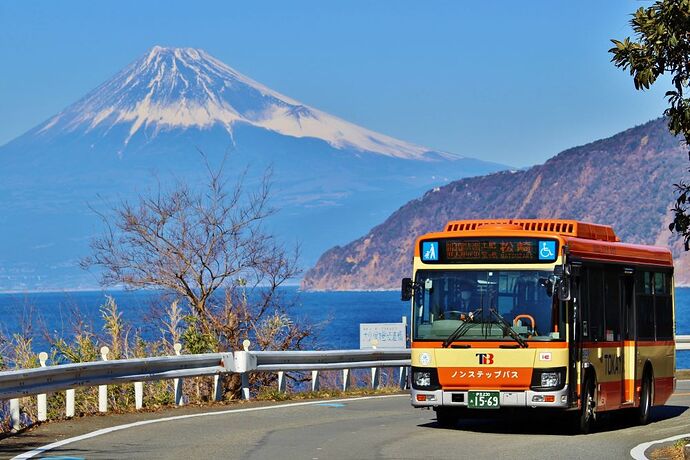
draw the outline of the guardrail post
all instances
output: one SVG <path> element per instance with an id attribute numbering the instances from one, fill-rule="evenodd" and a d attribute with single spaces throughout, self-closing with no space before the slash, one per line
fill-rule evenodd
<path id="1" fill-rule="evenodd" d="M 174 384 L 175 404 L 179 406 L 184 405 L 182 386 L 183 388 L 183 379 L 179 378 L 174 378 Z M 176 355 L 179 356 L 181 353 L 182 345 L 179 343 L 175 343 L 173 347 Z"/>
<path id="2" fill-rule="evenodd" d="M 401 366 L 399 370 L 399 388 L 403 390 L 406 389 L 407 385 L 407 367 L 405 366 Z"/>
<path id="3" fill-rule="evenodd" d="M 21 429 L 20 418 L 20 410 L 19 399 L 10 399 L 10 425 L 12 432 L 16 432 Z"/>
<path id="4" fill-rule="evenodd" d="M 99 385 L 99 412 L 103 413 L 107 412 L 108 407 L 107 396 L 107 385 Z M 100 350 L 103 362 L 108 360 L 109 349 L 107 346 L 103 346 Z"/>
<path id="5" fill-rule="evenodd" d="M 286 391 L 286 382 L 285 375 L 284 371 L 279 371 L 278 374 L 278 391 L 282 393 Z"/>
<path id="6" fill-rule="evenodd" d="M 380 377 L 381 369 L 377 367 L 375 368 L 371 368 L 371 385 L 372 389 L 379 389 L 380 385 Z"/>
<path id="7" fill-rule="evenodd" d="M 374 389 L 378 389 L 379 385 L 380 375 L 380 368 L 376 367 L 372 367 L 374 368 L 371 368 L 371 388 Z M 376 350 L 379 342 L 376 338 L 371 340 L 372 350 Z"/>
<path id="8" fill-rule="evenodd" d="M 249 373 L 244 371 L 241 375 L 241 381 L 243 398 L 246 400 L 250 400 L 249 377 Z M 248 352 L 250 347 L 251 343 L 247 338 L 243 342 L 243 348 L 245 352 Z"/>
<path id="9" fill-rule="evenodd" d="M 43 393 L 37 395 L 37 415 L 38 421 L 47 421 L 47 394 Z M 45 352 L 40 352 L 39 357 L 40 367 L 46 367 L 46 362 L 48 358 L 48 354 Z"/>
<path id="10" fill-rule="evenodd" d="M 241 379 L 242 391 L 243 399 L 248 400 L 250 399 L 249 379 L 248 374 L 249 373 L 244 373 L 242 374 L 241 375 Z"/>
<path id="11" fill-rule="evenodd" d="M 65 414 L 67 418 L 71 418 L 75 416 L 75 389 L 66 389 L 66 405 Z"/>
<path id="12" fill-rule="evenodd" d="M 135 396 L 135 406 L 136 410 L 139 410 L 143 408 L 143 382 L 135 382 L 134 384 Z"/>
<path id="13" fill-rule="evenodd" d="M 222 401 L 223 397 L 223 379 L 222 375 L 215 375 L 214 378 L 214 385 L 213 389 L 214 395 L 214 401 Z"/>
<path id="14" fill-rule="evenodd" d="M 320 378 L 318 370 L 315 370 L 311 372 L 311 387 L 312 391 L 318 391 L 320 388 Z"/>
<path id="15" fill-rule="evenodd" d="M 343 369 L 343 380 L 342 387 L 343 391 L 348 391 L 351 387 L 350 369 Z"/>

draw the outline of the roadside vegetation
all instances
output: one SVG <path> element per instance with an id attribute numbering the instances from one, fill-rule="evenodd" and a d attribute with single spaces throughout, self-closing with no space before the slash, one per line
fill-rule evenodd
<path id="1" fill-rule="evenodd" d="M 175 354 L 173 345 L 180 342 L 184 354 L 241 350 L 243 341 L 249 339 L 253 350 L 297 350 L 316 345 L 313 325 L 291 320 L 291 303 L 283 297 L 279 288 L 300 273 L 296 263 L 298 251 L 288 251 L 279 240 L 264 230 L 265 220 L 276 211 L 269 204 L 271 171 L 252 187 L 245 187 L 245 172 L 230 180 L 224 172 L 224 163 L 214 169 L 206 162 L 207 182 L 200 186 L 178 182 L 143 195 L 135 203 L 123 202 L 106 213 L 99 213 L 103 223 L 103 232 L 91 241 L 92 254 L 80 263 L 86 269 L 97 269 L 104 288 L 148 289 L 162 292 L 161 301 L 148 318 L 140 318 L 137 324 L 126 323 L 114 298 L 106 297 L 100 311 L 104 328 L 97 330 L 76 311 L 70 316 L 71 332 L 63 337 L 47 329 L 39 332 L 50 345 L 48 365 L 101 360 L 100 347 L 108 346 L 110 360 Z M 36 332 L 27 320 L 23 333 L 0 338 L 0 369 L 38 367 L 40 362 L 32 345 Z M 173 404 L 172 381 L 145 383 L 144 407 L 155 408 Z M 190 404 L 210 402 L 213 387 L 211 378 L 189 378 L 184 380 L 184 393 Z M 109 386 L 109 407 L 116 411 L 134 408 L 133 385 Z M 77 389 L 76 414 L 96 413 L 98 407 L 98 388 Z M 239 375 L 229 375 L 223 382 L 224 399 L 239 399 L 241 384 Z M 64 415 L 64 393 L 49 395 L 49 419 Z M 35 398 L 27 398 L 21 402 L 24 426 L 37 419 Z M 275 374 L 253 374 L 249 383 L 256 389 L 276 382 Z M 8 431 L 8 407 L 0 408 L 0 430 Z M 303 380 L 302 376 L 290 375 L 287 384 L 295 387 Z"/>
<path id="2" fill-rule="evenodd" d="M 159 319 L 159 336 L 154 339 L 143 339 L 139 329 L 123 320 L 121 311 L 113 298 L 106 296 L 101 311 L 103 330 L 96 330 L 78 316 L 74 316 L 73 331 L 68 337 L 47 335 L 51 347 L 47 365 L 101 360 L 99 348 L 106 345 L 110 350 L 109 359 L 118 359 L 170 355 L 175 354 L 173 344 L 182 343 L 182 354 L 219 350 L 208 344 L 217 342 L 208 340 L 195 322 L 189 319 L 180 303 L 172 301 Z M 277 390 L 277 376 L 273 373 L 256 373 L 251 377 L 252 399 L 274 401 L 333 398 L 398 392 L 396 371 L 388 370 L 381 375 L 381 390 L 371 390 L 369 369 L 353 371 L 353 388 L 347 391 L 340 390 L 342 382 L 339 370 L 320 373 L 320 391 L 310 391 L 310 373 L 293 373 L 288 375 L 286 393 Z M 206 405 L 236 403 L 242 403 L 239 387 L 239 376 L 229 375 L 225 378 L 224 399 L 220 404 L 213 401 L 213 377 L 186 378 L 182 381 L 186 405 Z M 39 367 L 38 355 L 32 346 L 35 332 L 29 331 L 0 339 L 0 365 L 2 369 Z M 144 411 L 153 411 L 175 406 L 173 380 L 146 382 L 144 386 Z M 135 411 L 134 385 L 108 385 L 108 409 L 111 413 Z M 98 387 L 76 388 L 75 403 L 75 417 L 98 413 Z M 258 332 L 264 334 L 257 343 L 266 345 L 270 350 L 272 345 L 284 343 L 283 335 L 290 330 L 284 327 L 259 327 Z M 48 395 L 48 420 L 65 419 L 65 391 Z M 30 426 L 37 422 L 36 397 L 20 399 L 22 426 Z M 0 408 L 0 433 L 10 433 L 9 404 L 5 401 Z"/>
<path id="3" fill-rule="evenodd" d="M 650 458 L 653 460 L 684 460 L 688 457 L 685 456 L 685 446 L 690 443 L 690 438 L 683 438 L 678 440 L 677 440 L 671 444 L 654 450 L 650 454 Z"/>

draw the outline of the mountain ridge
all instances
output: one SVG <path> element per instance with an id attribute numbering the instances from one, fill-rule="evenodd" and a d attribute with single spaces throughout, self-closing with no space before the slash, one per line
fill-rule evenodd
<path id="1" fill-rule="evenodd" d="M 399 279 L 410 274 L 413 242 L 417 236 L 432 231 L 440 231 L 449 220 L 481 218 L 566 218 L 612 225 L 621 240 L 633 243 L 664 245 L 672 248 L 676 262 L 676 278 L 679 284 L 690 285 L 690 265 L 683 255 L 681 239 L 668 231 L 674 199 L 672 184 L 679 181 L 687 167 L 687 156 L 679 141 L 669 133 L 664 119 L 657 119 L 598 141 L 565 150 L 542 164 L 521 171 L 506 171 L 454 181 L 447 185 L 427 191 L 424 195 L 405 204 L 363 236 L 345 245 L 330 248 L 305 275 L 301 288 L 308 290 L 388 289 L 398 287 Z"/>
<path id="2" fill-rule="evenodd" d="M 147 54 L 136 60 L 76 102 L 31 130 L 32 134 L 49 137 L 53 131 L 71 132 L 81 129 L 87 133 L 99 129 L 109 131 L 117 125 L 129 125 L 128 134 L 124 141 L 125 147 L 134 135 L 143 129 L 151 140 L 164 130 L 194 127 L 204 129 L 219 125 L 232 136 L 234 124 L 243 123 L 295 137 L 310 137 L 324 140 L 336 148 L 350 148 L 406 159 L 431 160 L 429 153 L 448 159 L 459 159 L 463 156 L 444 152 L 439 152 L 366 129 L 304 104 L 269 88 L 239 72 L 202 50 L 193 48 L 170 48 L 154 46 Z"/>

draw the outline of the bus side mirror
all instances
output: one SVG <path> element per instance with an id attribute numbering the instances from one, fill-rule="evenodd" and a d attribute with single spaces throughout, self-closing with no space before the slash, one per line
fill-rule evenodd
<path id="1" fill-rule="evenodd" d="M 571 299 L 570 284 L 570 277 L 563 277 L 558 282 L 558 296 L 561 301 L 567 301 Z"/>
<path id="2" fill-rule="evenodd" d="M 569 264 L 557 265 L 559 266 L 554 267 L 554 275 L 557 280 L 556 283 L 557 291 L 559 300 L 563 301 L 567 301 L 571 299 L 570 284 L 571 267 Z"/>
<path id="3" fill-rule="evenodd" d="M 411 278 L 403 278 L 401 286 L 401 301 L 408 301 L 412 299 L 414 289 L 414 285 Z"/>

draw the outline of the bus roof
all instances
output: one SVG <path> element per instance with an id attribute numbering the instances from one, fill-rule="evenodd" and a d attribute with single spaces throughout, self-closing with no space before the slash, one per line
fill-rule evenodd
<path id="1" fill-rule="evenodd" d="M 448 222 L 443 231 L 423 235 L 417 239 L 414 255 L 418 258 L 420 254 L 419 242 L 424 239 L 462 237 L 542 237 L 547 235 L 559 238 L 568 248 L 570 255 L 577 259 L 669 266 L 673 267 L 672 253 L 668 248 L 622 243 L 610 226 L 570 220 L 554 219 L 487 219 L 485 220 L 458 220 Z"/>

